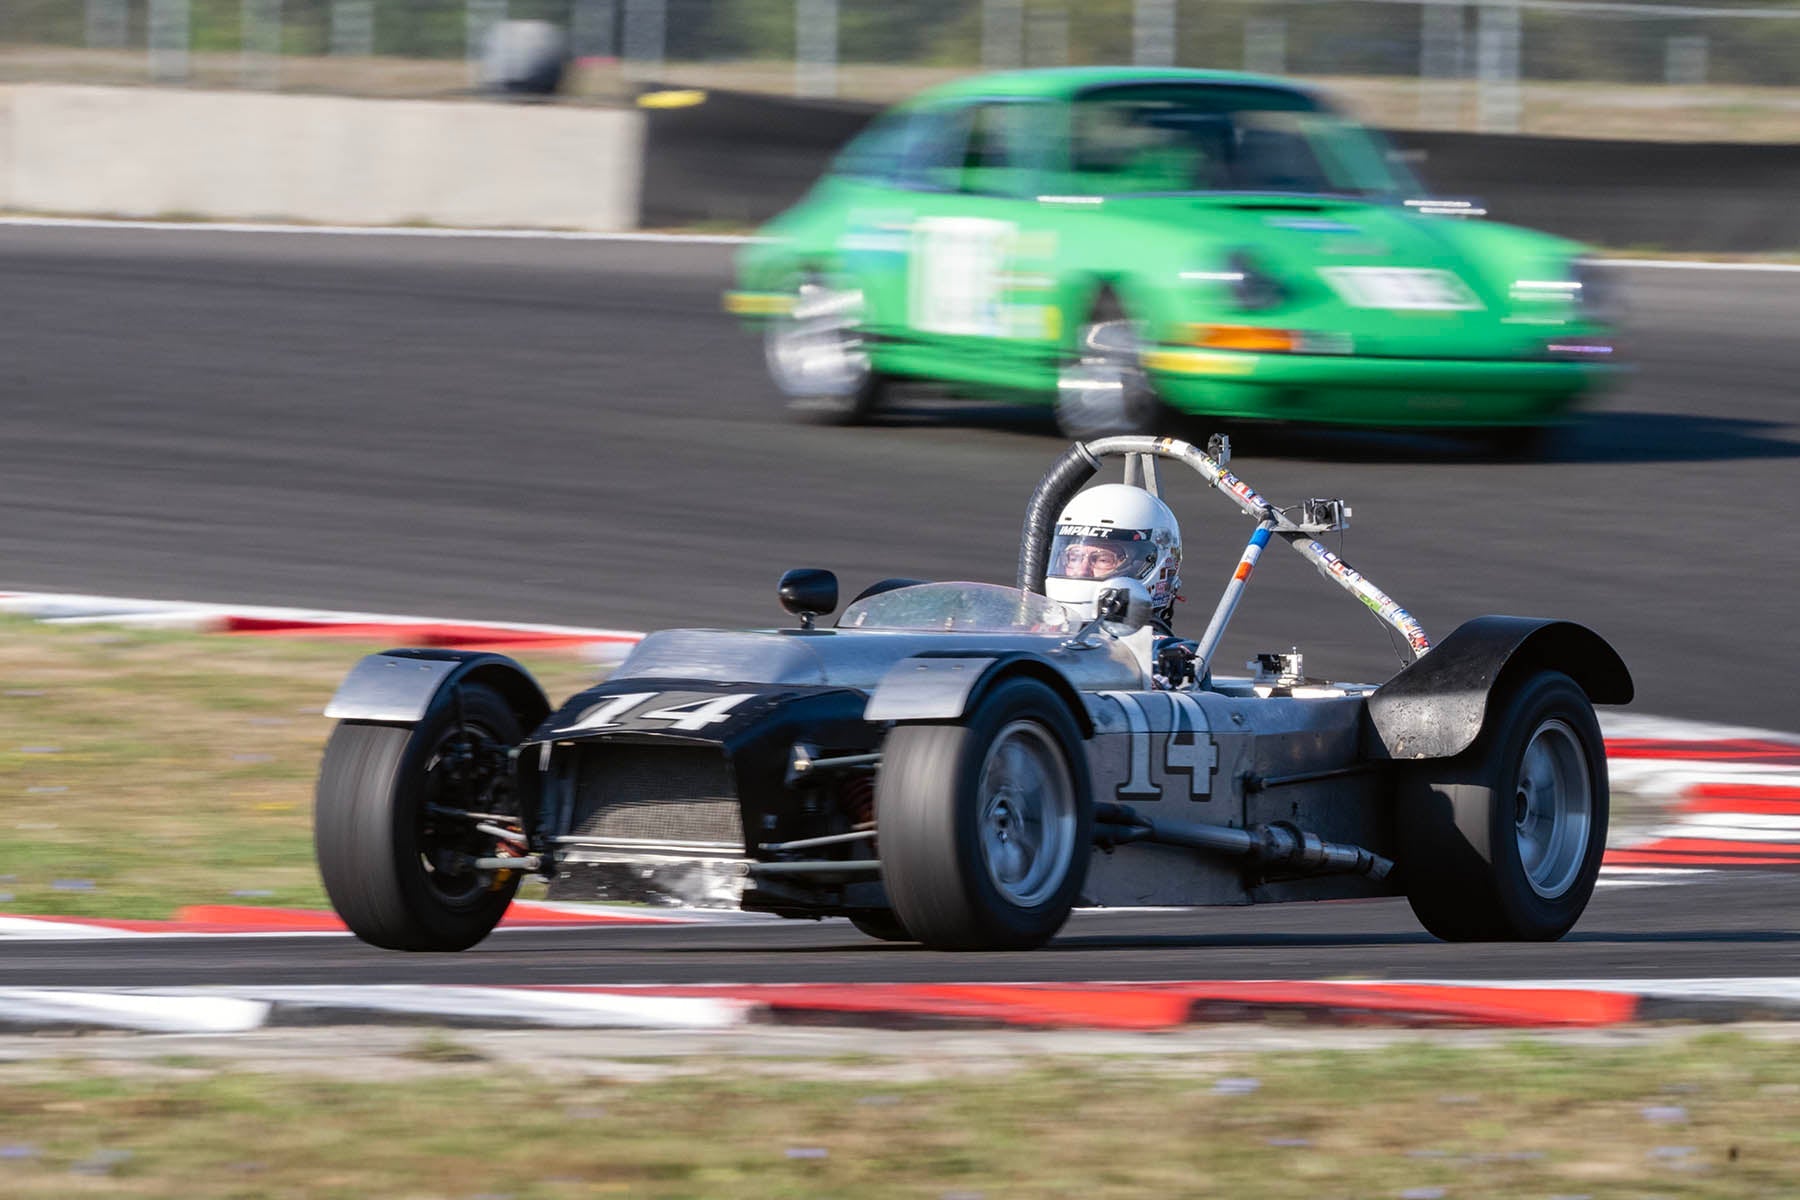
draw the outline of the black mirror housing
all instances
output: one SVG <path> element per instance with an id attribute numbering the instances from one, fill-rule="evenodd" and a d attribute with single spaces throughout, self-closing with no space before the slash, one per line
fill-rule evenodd
<path id="1" fill-rule="evenodd" d="M 785 610 L 800 617 L 803 627 L 809 628 L 814 617 L 832 612 L 836 608 L 838 600 L 838 580 L 833 572 L 819 568 L 796 568 L 783 573 L 778 584 L 778 597 Z"/>

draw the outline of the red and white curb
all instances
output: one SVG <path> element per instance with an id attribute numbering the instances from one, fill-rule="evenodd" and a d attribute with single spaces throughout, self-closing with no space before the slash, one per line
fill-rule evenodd
<path id="1" fill-rule="evenodd" d="M 1609 1027 L 1647 1019 L 1733 1020 L 1800 1016 L 1800 980 L 1743 978 L 1501 982 L 1266 980 L 1139 983 L 745 984 L 523 987 L 396 985 L 131 989 L 0 988 L 0 1029 L 98 1028 L 167 1033 L 239 1033 L 276 1025 L 408 1023 L 497 1027 L 615 1028 L 703 1031 L 772 1024 L 900 1028 L 951 1026 L 1148 1031 L 1252 1019 L 1280 1010 L 1330 1024 L 1438 1025 L 1552 1029 Z"/>

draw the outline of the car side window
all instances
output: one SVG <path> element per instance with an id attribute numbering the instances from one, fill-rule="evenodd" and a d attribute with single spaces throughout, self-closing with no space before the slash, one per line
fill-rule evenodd
<path id="1" fill-rule="evenodd" d="M 912 113 L 893 113 L 879 118 L 850 142 L 833 163 L 831 174 L 875 183 L 893 183 L 903 171 L 910 142 L 915 133 Z"/>
<path id="2" fill-rule="evenodd" d="M 969 140 L 970 109 L 959 106 L 920 110 L 911 115 L 905 152 L 894 182 L 899 186 L 913 190 L 946 192 L 958 190 L 964 160 Z"/>
<path id="3" fill-rule="evenodd" d="M 1013 101 L 983 103 L 972 109 L 958 183 L 960 191 L 972 194 L 1018 197 L 1035 195 L 1038 191 L 1045 147 L 1049 144 L 1046 127 L 1049 106 L 1036 102 Z"/>

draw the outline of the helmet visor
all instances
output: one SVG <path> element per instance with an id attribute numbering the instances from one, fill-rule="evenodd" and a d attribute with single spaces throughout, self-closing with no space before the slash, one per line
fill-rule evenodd
<path id="1" fill-rule="evenodd" d="M 1123 575 L 1148 581 L 1156 562 L 1157 552 L 1149 530 L 1122 529 L 1106 526 L 1060 525 L 1053 540 L 1047 571 L 1049 577 L 1090 580 L 1102 580 Z"/>

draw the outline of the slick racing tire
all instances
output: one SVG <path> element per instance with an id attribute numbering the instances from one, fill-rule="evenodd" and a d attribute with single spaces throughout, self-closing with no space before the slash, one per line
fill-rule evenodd
<path id="1" fill-rule="evenodd" d="M 1000 950 L 1033 948 L 1049 940 L 1065 922 L 1084 882 L 1092 840 L 1092 799 L 1080 733 L 1065 704 L 1047 685 L 1022 677 L 999 684 L 961 725 L 898 725 L 887 738 L 876 800 L 883 880 L 895 915 L 916 940 L 931 948 L 947 950 Z"/>
<path id="2" fill-rule="evenodd" d="M 1162 433 L 1168 415 L 1139 359 L 1141 337 L 1138 326 L 1129 319 L 1111 292 L 1103 294 L 1077 336 L 1077 358 L 1059 371 L 1056 407 L 1056 422 L 1062 435 L 1081 441 L 1113 435 Z"/>
<path id="3" fill-rule="evenodd" d="M 869 937 L 888 942 L 911 942 L 917 940 L 897 917 L 890 911 L 870 910 L 849 915 L 849 920 L 855 928 Z"/>
<path id="4" fill-rule="evenodd" d="M 1547 941 L 1559 939 L 1576 923 L 1593 893 L 1606 840 L 1609 791 L 1603 741 L 1590 701 L 1577 684 L 1562 672 L 1544 671 L 1524 676 L 1490 698 L 1486 723 L 1476 742 L 1460 756 L 1407 766 L 1401 778 L 1398 840 L 1407 898 L 1427 931 L 1446 941 Z"/>
<path id="5" fill-rule="evenodd" d="M 518 872 L 475 871 L 467 860 L 498 854 L 498 840 L 475 829 L 476 819 L 457 812 L 499 814 L 515 810 L 503 777 L 506 751 L 523 740 L 519 720 L 502 697 L 487 687 L 466 683 L 440 699 L 417 725 L 406 727 L 345 721 L 337 725 L 326 746 L 315 802 L 315 848 L 324 886 L 335 909 L 357 937 L 382 948 L 410 951 L 459 951 L 480 942 L 500 921 L 521 881 Z"/>
<path id="6" fill-rule="evenodd" d="M 803 422 L 827 425 L 852 425 L 865 423 L 880 403 L 886 384 L 874 371 L 860 331 L 864 305 L 859 291 L 832 288 L 817 276 L 807 276 L 797 286 L 790 311 L 770 321 L 765 330 L 765 358 L 772 380 L 785 397 L 788 415 Z"/>

